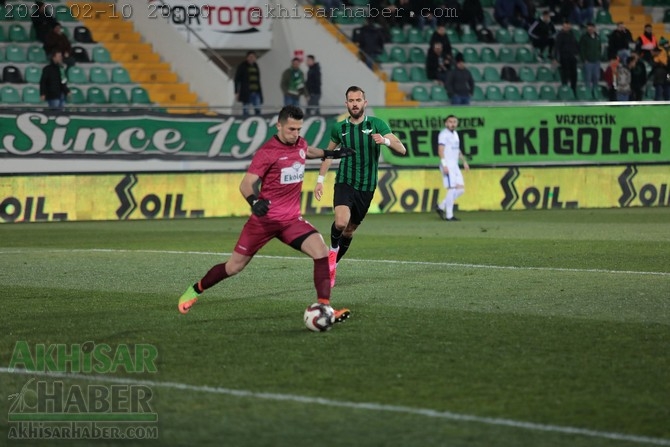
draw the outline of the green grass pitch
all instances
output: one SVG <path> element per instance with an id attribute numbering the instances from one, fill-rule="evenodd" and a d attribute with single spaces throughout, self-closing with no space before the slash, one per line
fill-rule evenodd
<path id="1" fill-rule="evenodd" d="M 347 257 L 341 262 L 332 298 L 334 307 L 348 306 L 353 318 L 323 335 L 308 332 L 301 319 L 304 308 L 315 300 L 311 259 L 273 240 L 243 272 L 207 291 L 187 316 L 177 313 L 177 297 L 213 265 L 225 261 L 245 220 L 240 218 L 202 220 L 9 224 L 0 226 L 0 282 L 2 306 L 0 331 L 0 445 L 53 445 L 53 441 L 8 441 L 10 397 L 34 375 L 7 371 L 15 344 L 62 343 L 152 344 L 158 349 L 157 373 L 113 373 L 59 378 L 71 385 L 141 382 L 153 390 L 152 407 L 158 415 L 158 441 L 71 441 L 56 445 L 277 446 L 571 446 L 621 447 L 670 444 L 670 208 L 460 213 L 461 222 L 447 224 L 433 214 L 369 215 L 355 237 Z M 328 237 L 332 216 L 315 216 L 308 219 Z"/>

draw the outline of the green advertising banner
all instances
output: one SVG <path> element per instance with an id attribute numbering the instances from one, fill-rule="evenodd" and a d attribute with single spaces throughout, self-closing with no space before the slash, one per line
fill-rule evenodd
<path id="1" fill-rule="evenodd" d="M 438 164 L 437 138 L 444 125 L 446 115 L 455 114 L 459 120 L 458 132 L 463 153 L 470 159 L 471 166 L 489 167 L 504 166 L 527 166 L 644 163 L 670 163 L 670 128 L 668 121 L 670 105 L 641 105 L 565 106 L 561 105 L 524 107 L 456 107 L 406 109 L 388 108 L 375 110 L 375 116 L 386 120 L 395 134 L 403 141 L 408 150 L 408 155 L 403 157 L 395 155 L 387 148 L 383 149 L 384 160 L 392 165 L 403 166 L 433 166 Z"/>

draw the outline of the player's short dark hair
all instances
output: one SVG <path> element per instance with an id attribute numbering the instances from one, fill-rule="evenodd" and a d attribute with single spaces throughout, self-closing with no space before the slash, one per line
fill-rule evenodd
<path id="1" fill-rule="evenodd" d="M 345 98 L 347 98 L 349 93 L 352 92 L 361 92 L 363 95 L 363 99 L 365 99 L 365 93 L 363 89 L 357 86 L 351 86 L 346 90 L 345 94 Z"/>
<path id="2" fill-rule="evenodd" d="M 278 121 L 283 124 L 283 123 L 287 122 L 289 118 L 297 120 L 301 120 L 304 118 L 304 114 L 303 110 L 299 107 L 290 105 L 284 107 L 279 111 Z"/>

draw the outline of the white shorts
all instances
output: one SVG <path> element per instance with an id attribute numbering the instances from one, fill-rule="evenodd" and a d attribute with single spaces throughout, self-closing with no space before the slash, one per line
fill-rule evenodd
<path id="1" fill-rule="evenodd" d="M 439 168 L 443 178 L 443 186 L 446 188 L 454 188 L 458 186 L 464 187 L 464 179 L 461 172 L 460 168 L 457 164 L 456 166 L 448 166 L 449 174 L 444 174 L 441 166 Z"/>

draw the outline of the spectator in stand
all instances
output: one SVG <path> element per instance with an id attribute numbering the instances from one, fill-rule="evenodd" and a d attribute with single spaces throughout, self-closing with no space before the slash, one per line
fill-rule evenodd
<path id="1" fill-rule="evenodd" d="M 620 62 L 616 55 L 611 57 L 607 67 L 604 73 L 604 80 L 607 86 L 608 90 L 608 101 L 616 101 L 616 97 L 615 80 L 616 70 Z"/>
<path id="2" fill-rule="evenodd" d="M 653 61 L 652 70 L 650 74 L 655 91 L 654 101 L 670 101 L 670 71 L 666 62 L 665 64 L 661 55 L 662 51 L 660 48 L 655 48 L 652 52 Z"/>
<path id="3" fill-rule="evenodd" d="M 321 73 L 320 64 L 315 61 L 315 57 L 312 55 L 307 55 L 306 62 L 308 68 L 306 84 L 305 83 L 308 101 L 307 104 L 307 112 L 311 115 L 316 115 L 320 114 L 319 105 L 321 94 Z"/>
<path id="4" fill-rule="evenodd" d="M 388 19 L 390 26 L 395 27 L 404 27 L 405 25 L 414 26 L 415 19 L 412 14 L 413 10 L 411 5 L 410 0 L 399 0 L 394 4 L 389 5 L 389 9 L 390 13 Z"/>
<path id="5" fill-rule="evenodd" d="M 428 79 L 438 82 L 445 87 L 447 80 L 447 75 L 449 72 L 449 61 L 445 58 L 443 48 L 440 42 L 436 41 L 433 44 L 426 58 L 426 74 Z"/>
<path id="6" fill-rule="evenodd" d="M 464 24 L 468 24 L 472 30 L 477 30 L 485 25 L 485 18 L 483 8 L 480 0 L 464 0 L 461 8 L 462 16 L 461 20 Z"/>
<path id="7" fill-rule="evenodd" d="M 547 57 L 552 57 L 555 40 L 556 28 L 552 22 L 549 10 L 545 10 L 542 14 L 541 18 L 535 20 L 528 29 L 528 32 L 532 45 L 537 50 L 539 59 L 544 59 L 544 50 L 547 49 Z"/>
<path id="8" fill-rule="evenodd" d="M 645 88 L 647 81 L 647 70 L 644 62 L 640 60 L 638 53 L 633 53 L 630 58 L 628 63 L 631 74 L 631 101 L 643 101 Z"/>
<path id="9" fill-rule="evenodd" d="M 300 100 L 300 96 L 305 93 L 305 76 L 303 72 L 300 68 L 301 63 L 301 59 L 294 57 L 291 62 L 291 66 L 284 71 L 281 77 L 280 83 L 280 87 L 283 93 L 284 99 L 284 106 L 299 106 Z"/>
<path id="10" fill-rule="evenodd" d="M 554 51 L 556 61 L 559 66 L 559 72 L 562 85 L 566 85 L 570 84 L 576 96 L 577 70 L 577 59 L 580 49 L 577 41 L 571 30 L 571 25 L 569 21 L 565 21 L 561 29 L 556 36 Z"/>
<path id="11" fill-rule="evenodd" d="M 463 15 L 461 5 L 458 0 L 438 0 L 441 4 L 441 10 L 434 12 L 438 19 L 438 24 L 444 24 L 448 27 L 455 30 L 460 34 L 462 34 L 462 29 L 461 27 Z"/>
<path id="12" fill-rule="evenodd" d="M 75 65 L 75 58 L 71 55 L 72 49 L 71 44 L 67 36 L 63 32 L 61 24 L 58 21 L 47 35 L 45 40 L 44 47 L 47 57 L 56 51 L 60 51 L 63 56 L 63 61 L 67 66 L 68 68 Z"/>
<path id="13" fill-rule="evenodd" d="M 427 24 L 430 28 L 435 29 L 437 25 L 437 19 L 434 12 L 436 8 L 435 1 L 431 0 L 413 0 L 411 4 L 412 11 L 416 20 L 416 27 L 422 31 Z"/>
<path id="14" fill-rule="evenodd" d="M 646 24 L 644 28 L 643 34 L 639 36 L 636 42 L 635 50 L 642 58 L 645 62 L 651 65 L 653 62 L 652 50 L 658 46 L 658 42 L 652 31 L 653 29 L 651 24 Z"/>
<path id="15" fill-rule="evenodd" d="M 614 85 L 616 92 L 616 100 L 620 102 L 630 101 L 631 87 L 631 73 L 628 67 L 628 60 L 621 60 L 616 69 L 614 80 Z"/>
<path id="16" fill-rule="evenodd" d="M 47 36 L 57 22 L 56 21 L 52 14 L 47 14 L 45 7 L 45 3 L 41 1 L 36 1 L 35 4 L 37 9 L 29 7 L 31 19 L 37 40 L 44 44 Z"/>
<path id="17" fill-rule="evenodd" d="M 574 8 L 572 12 L 571 21 L 577 25 L 582 26 L 586 23 L 592 22 L 594 13 L 594 0 L 575 0 L 573 4 L 574 4 Z"/>
<path id="18" fill-rule="evenodd" d="M 601 41 L 594 24 L 590 22 L 587 25 L 587 32 L 581 36 L 579 43 L 580 51 L 580 56 L 583 63 L 583 76 L 585 85 L 591 94 L 593 99 L 597 98 L 595 90 L 599 88 L 600 72 Z"/>
<path id="19" fill-rule="evenodd" d="M 608 59 L 618 56 L 621 59 L 630 57 L 630 45 L 634 43 L 634 41 L 631 33 L 625 26 L 623 22 L 618 22 L 616 29 L 612 31 L 608 39 Z"/>
<path id="20" fill-rule="evenodd" d="M 430 40 L 429 46 L 432 48 L 436 41 L 442 45 L 442 55 L 445 59 L 448 66 L 450 67 L 452 58 L 452 48 L 451 43 L 449 37 L 446 32 L 446 28 L 444 24 L 439 24 L 435 31 L 433 33 Z"/>
<path id="21" fill-rule="evenodd" d="M 65 69 L 62 63 L 63 61 L 62 53 L 57 50 L 52 54 L 50 63 L 43 68 L 40 83 L 40 96 L 42 101 L 47 101 L 49 108 L 56 110 L 63 110 L 65 105 L 66 99 L 70 91 L 67 85 L 67 79 Z"/>
<path id="22" fill-rule="evenodd" d="M 245 60 L 237 68 L 234 83 L 235 99 L 243 104 L 243 116 L 249 116 L 249 107 L 253 105 L 256 115 L 260 115 L 261 111 L 260 107 L 263 103 L 263 97 L 260 78 L 260 70 L 256 62 L 257 56 L 254 51 L 248 51 Z"/>
<path id="23" fill-rule="evenodd" d="M 494 18 L 500 26 L 507 28 L 511 26 L 522 28 L 527 28 L 528 21 L 529 17 L 528 12 L 528 8 L 523 0 L 496 0 L 494 6 Z"/>
<path id="24" fill-rule="evenodd" d="M 364 26 L 363 26 L 354 31 L 354 42 L 358 44 L 361 53 L 360 55 L 361 59 L 365 61 L 368 67 L 373 68 L 373 67 L 378 56 L 382 54 L 384 50 L 384 36 L 382 30 L 374 25 L 372 21 L 368 18 L 367 18 Z"/>
<path id="25" fill-rule="evenodd" d="M 470 99 L 474 91 L 475 84 L 471 73 L 465 66 L 462 54 L 459 53 L 455 58 L 456 64 L 456 68 L 448 72 L 446 80 L 445 87 L 451 100 L 452 105 L 466 105 L 470 104 Z"/>

